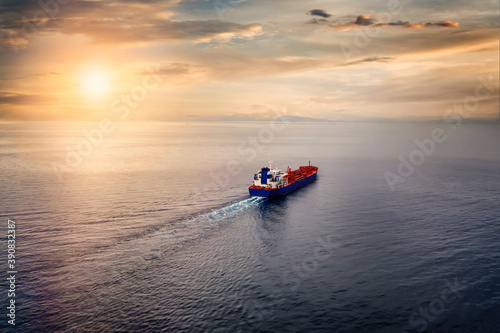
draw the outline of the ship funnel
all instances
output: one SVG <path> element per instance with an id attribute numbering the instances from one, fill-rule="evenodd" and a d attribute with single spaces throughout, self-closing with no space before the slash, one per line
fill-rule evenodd
<path id="1" fill-rule="evenodd" d="M 265 167 L 261 169 L 261 184 L 267 184 L 268 174 L 268 172 L 270 169 L 266 167 Z"/>

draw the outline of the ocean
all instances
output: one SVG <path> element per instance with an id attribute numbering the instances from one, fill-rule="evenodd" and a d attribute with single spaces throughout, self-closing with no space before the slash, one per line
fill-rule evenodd
<path id="1" fill-rule="evenodd" d="M 4 122 L 0 124 L 1 236 L 4 240 L 0 256 L 4 285 L 0 300 L 3 311 L 0 329 L 30 332 L 500 332 L 500 123 L 393 123 L 298 123 L 278 121 L 257 122 L 195 123 L 146 122 L 102 124 L 91 122 Z M 310 163 L 319 167 L 318 180 L 280 199 L 250 198 L 247 191 L 255 172 L 270 163 L 283 170 Z M 7 234 L 15 227 L 15 295 L 9 295 Z M 15 327 L 9 322 L 9 303 L 15 299 Z"/>

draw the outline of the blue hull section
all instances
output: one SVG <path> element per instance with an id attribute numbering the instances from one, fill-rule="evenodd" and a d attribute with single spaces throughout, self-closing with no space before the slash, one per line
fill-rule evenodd
<path id="1" fill-rule="evenodd" d="M 309 176 L 284 187 L 276 189 L 271 190 L 257 189 L 253 188 L 249 188 L 249 192 L 251 196 L 265 197 L 269 197 L 282 196 L 287 194 L 292 191 L 301 187 L 313 181 L 317 178 L 317 173 Z"/>

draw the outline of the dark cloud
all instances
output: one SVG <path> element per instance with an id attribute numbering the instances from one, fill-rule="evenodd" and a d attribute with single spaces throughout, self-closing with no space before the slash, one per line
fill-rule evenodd
<path id="1" fill-rule="evenodd" d="M 359 15 L 354 23 L 356 25 L 360 25 L 364 26 L 373 25 L 375 22 L 375 20 L 371 18 L 371 15 Z"/>
<path id="2" fill-rule="evenodd" d="M 378 27 L 381 28 L 395 26 L 400 26 L 400 27 L 416 29 L 428 27 L 443 27 L 456 28 L 460 26 L 458 22 L 445 21 L 422 23 L 411 23 L 408 21 L 402 21 L 382 23 L 376 23 L 376 20 L 369 14 L 358 15 L 354 21 L 347 23 L 334 23 L 329 25 L 330 27 L 342 30 L 364 26 Z"/>
<path id="3" fill-rule="evenodd" d="M 319 9 L 313 9 L 308 12 L 309 15 L 315 16 L 319 16 L 324 18 L 328 18 L 332 16 L 332 15 L 323 10 Z"/>
<path id="4" fill-rule="evenodd" d="M 407 21 L 403 22 L 404 21 L 396 21 L 398 22 L 380 23 L 373 25 L 376 27 L 401 26 L 407 28 L 417 29 L 426 27 L 430 27 L 434 26 L 439 27 L 448 27 L 455 28 L 459 27 L 459 26 L 458 22 L 444 21 L 442 21 L 434 23 L 429 22 L 425 23 L 411 23 Z"/>

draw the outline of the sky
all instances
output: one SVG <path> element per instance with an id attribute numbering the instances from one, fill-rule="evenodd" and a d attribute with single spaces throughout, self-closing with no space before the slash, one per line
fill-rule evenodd
<path id="1" fill-rule="evenodd" d="M 438 119 L 466 108 L 467 117 L 494 119 L 499 118 L 499 5 L 497 0 L 360 0 L 356 1 L 250 0 L 131 0 L 120 1 L 37 0 L 0 0 L 0 120 L 99 120 L 113 115 L 122 120 L 173 120 L 190 116 L 228 115 L 266 119 L 284 114 L 344 121 L 383 119 Z"/>

